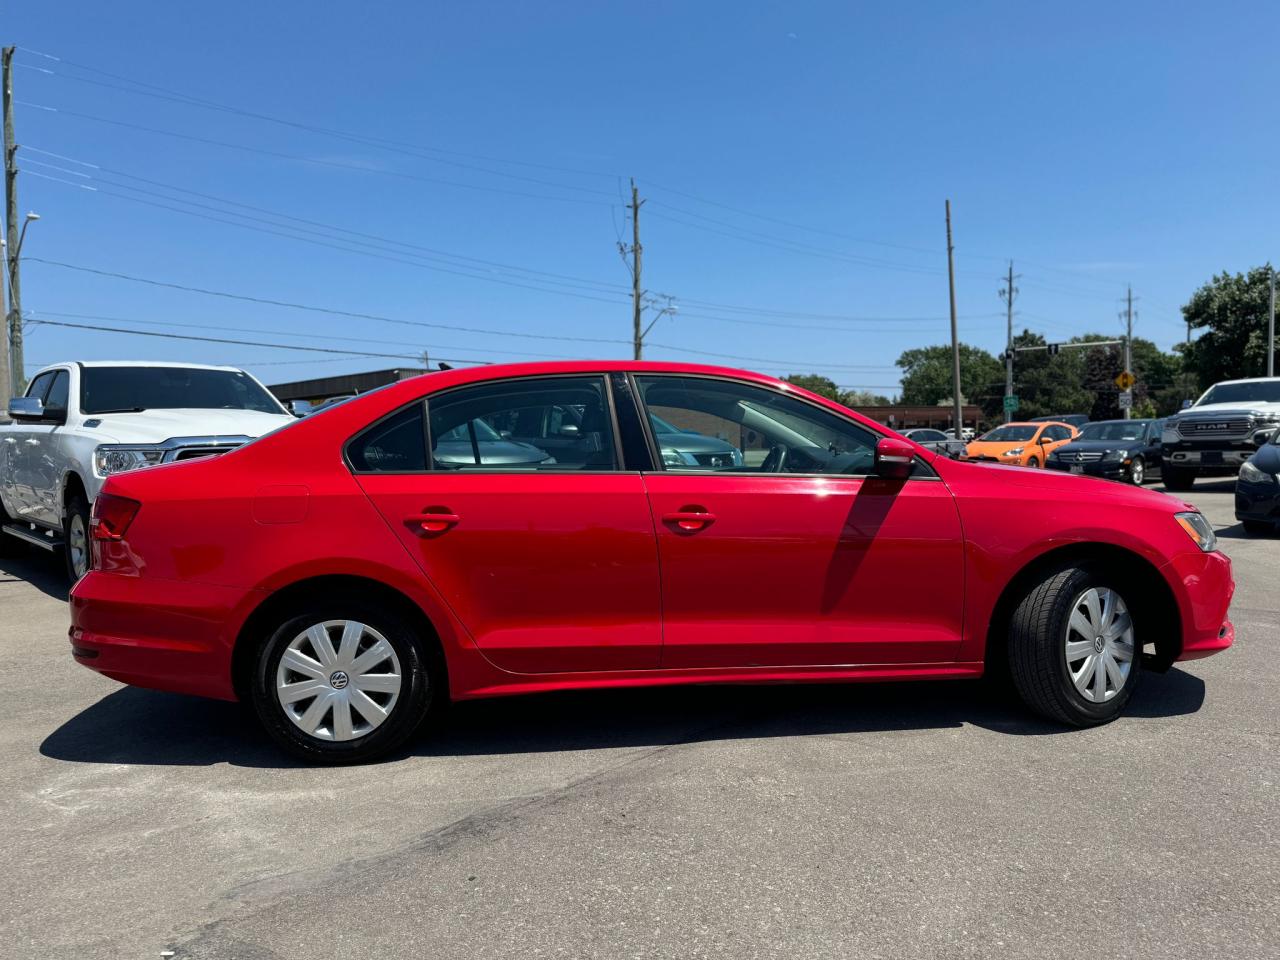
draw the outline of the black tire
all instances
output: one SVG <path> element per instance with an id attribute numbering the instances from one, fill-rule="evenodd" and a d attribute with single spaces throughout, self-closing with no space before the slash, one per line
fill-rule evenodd
<path id="1" fill-rule="evenodd" d="M 74 585 L 89 569 L 89 533 L 90 507 L 82 494 L 73 493 L 66 502 L 62 525 L 64 541 L 63 553 L 66 573 L 70 584 Z M 73 549 L 73 541 L 77 524 L 81 535 L 80 547 Z"/>
<path id="2" fill-rule="evenodd" d="M 1051 573 L 1029 591 L 1012 613 L 1009 632 L 1009 663 L 1014 685 L 1023 701 L 1035 712 L 1064 724 L 1077 727 L 1093 726 L 1109 722 L 1119 715 L 1132 694 L 1140 673 L 1142 638 L 1139 618 L 1131 607 L 1129 612 L 1134 622 L 1135 642 L 1124 683 L 1109 698 L 1098 703 L 1086 698 L 1072 683 L 1065 646 L 1069 637 L 1067 627 L 1073 609 L 1085 592 L 1092 588 L 1105 588 L 1120 594 L 1113 578 L 1086 566 L 1073 566 Z"/>
<path id="3" fill-rule="evenodd" d="M 358 764 L 377 759 L 403 745 L 423 724 L 427 718 L 442 709 L 447 699 L 445 672 L 437 648 L 397 613 L 353 599 L 317 598 L 304 611 L 296 611 L 277 624 L 258 650 L 250 693 L 256 715 L 272 739 L 287 752 L 307 762 L 324 765 Z M 275 690 L 280 661 L 291 643 L 312 626 L 334 621 L 355 621 L 371 628 L 389 643 L 398 661 L 401 684 L 388 716 L 368 732 L 345 741 L 308 735 L 288 714 Z M 360 686 L 355 679 L 344 679 L 340 686 L 332 677 L 322 689 L 327 696 L 350 685 L 353 692 Z M 329 718 L 330 729 L 336 726 L 332 713 L 321 709 L 319 716 Z M 294 705 L 298 712 L 314 701 L 309 698 Z M 356 709 L 346 708 L 357 723 L 362 722 Z"/>
<path id="4" fill-rule="evenodd" d="M 1145 463 L 1142 456 L 1134 457 L 1131 463 L 1128 478 L 1130 483 L 1137 486 L 1142 486 L 1146 479 Z"/>
<path id="5" fill-rule="evenodd" d="M 1041 465 L 1038 459 L 1034 457 L 1031 457 L 1028 462 L 1028 467 L 1032 469 L 1039 469 Z"/>
<path id="6" fill-rule="evenodd" d="M 1188 491 L 1193 488 L 1196 477 L 1196 471 L 1183 468 L 1165 467 L 1162 472 L 1163 485 L 1169 490 L 1181 492 Z"/>
<path id="7" fill-rule="evenodd" d="M 1270 521 L 1248 520 L 1243 520 L 1242 525 L 1246 533 L 1255 536 L 1264 536 L 1276 533 L 1276 525 Z"/>

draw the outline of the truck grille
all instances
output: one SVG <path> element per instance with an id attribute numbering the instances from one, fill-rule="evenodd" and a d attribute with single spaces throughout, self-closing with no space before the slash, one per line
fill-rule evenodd
<path id="1" fill-rule="evenodd" d="M 733 466 L 733 457 L 729 452 L 722 453 L 702 453 L 694 454 L 695 459 L 699 465 L 715 468 L 725 468 Z"/>
<path id="2" fill-rule="evenodd" d="M 1220 418 L 1182 418 L 1177 421 L 1177 432 L 1183 439 L 1247 439 L 1251 434 L 1253 426 L 1251 417 L 1225 416 Z"/>

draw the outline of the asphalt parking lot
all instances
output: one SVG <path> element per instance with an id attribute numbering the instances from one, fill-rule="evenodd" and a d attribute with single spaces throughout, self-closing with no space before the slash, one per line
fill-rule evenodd
<path id="1" fill-rule="evenodd" d="M 1037 957 L 1091 954 L 1142 957 L 1274 957 L 1280 940 L 1280 661 L 1280 539 L 1248 539 L 1231 516 L 1231 482 L 1201 482 L 1189 496 L 1216 525 L 1236 569 L 1236 646 L 1224 655 L 1144 677 L 1126 717 L 1103 729 L 1072 733 L 1041 722 L 976 683 L 735 688 L 584 693 L 459 705 L 443 734 L 380 766 L 331 770 L 301 769 L 278 755 L 235 706 L 125 688 L 72 663 L 66 640 L 65 590 L 56 561 L 40 556 L 0 562 L 0 695 L 7 707 L 0 731 L 0 835 L 7 857 L 0 875 L 1 956 L 98 957 L 299 958 L 320 957 Z"/>

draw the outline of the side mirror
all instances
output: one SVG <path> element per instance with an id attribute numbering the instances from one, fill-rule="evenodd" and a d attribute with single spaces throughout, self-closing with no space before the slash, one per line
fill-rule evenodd
<path id="1" fill-rule="evenodd" d="M 8 412 L 10 417 L 15 420 L 30 421 L 39 421 L 45 419 L 45 412 L 43 402 L 40 398 L 26 397 L 17 397 L 9 399 Z"/>
<path id="2" fill-rule="evenodd" d="M 1190 408 L 1193 404 L 1192 400 L 1186 399 L 1182 401 L 1180 408 L 1184 410 Z"/>
<path id="3" fill-rule="evenodd" d="M 915 449 L 909 442 L 895 438 L 885 437 L 877 442 L 874 458 L 874 471 L 877 476 L 892 479 L 905 479 L 911 474 Z"/>
<path id="4" fill-rule="evenodd" d="M 559 435 L 563 437 L 577 437 L 580 433 L 578 425 L 569 423 L 567 424 L 563 424 L 559 429 Z"/>

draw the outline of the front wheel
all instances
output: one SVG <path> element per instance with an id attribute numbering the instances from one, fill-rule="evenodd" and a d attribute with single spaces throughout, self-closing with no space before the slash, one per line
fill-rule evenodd
<path id="1" fill-rule="evenodd" d="M 90 545 L 89 538 L 90 508 L 83 495 L 76 493 L 67 500 L 63 520 L 65 565 L 68 579 L 73 586 L 88 572 L 90 564 Z"/>
<path id="2" fill-rule="evenodd" d="M 419 728 L 433 704 L 444 702 L 443 673 L 412 626 L 394 614 L 356 601 L 334 600 L 315 602 L 308 611 L 289 617 L 276 628 L 259 651 L 251 697 L 257 714 L 271 738 L 286 751 L 308 762 L 331 765 L 367 762 L 398 748 Z"/>
<path id="3" fill-rule="evenodd" d="M 1136 641 L 1134 615 L 1112 579 L 1084 566 L 1063 569 L 1046 577 L 1028 593 L 1014 611 L 1010 624 L 1009 661 L 1015 688 L 1028 706 L 1044 716 L 1078 728 L 1110 722 L 1121 713 L 1139 678 L 1141 645 Z"/>
<path id="4" fill-rule="evenodd" d="M 1028 461 L 1028 467 L 1032 469 L 1037 469 L 1040 467 L 1040 463 L 1037 458 L 1033 457 Z"/>
<path id="5" fill-rule="evenodd" d="M 1196 477 L 1196 471 L 1166 466 L 1163 471 L 1163 483 L 1168 490 L 1181 492 L 1188 491 L 1193 488 Z"/>
<path id="6" fill-rule="evenodd" d="M 1141 457 L 1135 457 L 1131 464 L 1129 474 L 1129 480 L 1133 485 L 1140 486 L 1144 484 L 1146 478 L 1145 463 Z"/>

